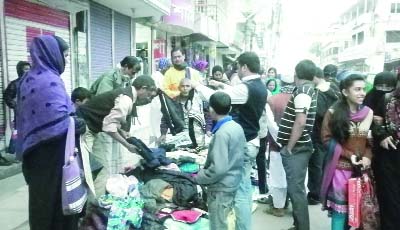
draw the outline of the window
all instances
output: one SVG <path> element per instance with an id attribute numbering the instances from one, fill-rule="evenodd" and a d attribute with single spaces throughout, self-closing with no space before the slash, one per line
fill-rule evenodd
<path id="1" fill-rule="evenodd" d="M 386 31 L 386 42 L 389 43 L 399 43 L 400 41 L 400 31 Z"/>
<path id="2" fill-rule="evenodd" d="M 364 41 L 364 32 L 359 32 L 357 35 L 357 44 L 359 45 L 363 43 Z"/>
<path id="3" fill-rule="evenodd" d="M 351 46 L 355 46 L 356 44 L 356 34 L 355 34 L 353 35 L 352 36 L 352 41 Z"/>
<path id="4" fill-rule="evenodd" d="M 373 0 L 367 0 L 367 12 L 372 12 L 373 10 L 373 4 L 374 4 Z"/>
<path id="5" fill-rule="evenodd" d="M 400 13 L 400 3 L 391 3 L 391 13 Z"/>
<path id="6" fill-rule="evenodd" d="M 332 47 L 332 54 L 338 54 L 339 48 L 338 47 L 334 47 L 333 49 Z"/>
<path id="7" fill-rule="evenodd" d="M 364 6 L 365 2 L 363 1 L 359 4 L 358 9 L 358 14 L 359 16 L 363 14 L 364 14 L 365 8 L 365 4 Z"/>
<path id="8" fill-rule="evenodd" d="M 347 41 L 345 41 L 344 46 L 345 49 L 349 47 L 349 42 Z"/>

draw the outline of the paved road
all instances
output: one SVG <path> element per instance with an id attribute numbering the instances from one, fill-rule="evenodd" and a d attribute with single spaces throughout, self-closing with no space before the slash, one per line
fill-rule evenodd
<path id="1" fill-rule="evenodd" d="M 0 181 L 0 201 L 1 205 L 0 214 L 0 225 L 2 230 L 29 230 L 27 206 L 28 202 L 28 192 L 22 174 L 17 174 L 17 175 L 1 180 Z M 267 207 L 264 205 L 259 205 L 253 215 L 253 230 L 286 230 L 292 225 L 292 218 L 288 212 L 286 216 L 279 218 L 267 215 L 261 211 Z M 311 230 L 329 230 L 330 228 L 329 220 L 326 215 L 327 214 L 320 211 L 320 206 L 309 206 L 311 222 Z"/>

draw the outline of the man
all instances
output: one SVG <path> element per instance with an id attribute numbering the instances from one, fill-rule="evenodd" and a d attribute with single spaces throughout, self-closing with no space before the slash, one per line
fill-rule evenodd
<path id="1" fill-rule="evenodd" d="M 206 161 L 204 166 L 194 178 L 197 183 L 207 187 L 207 199 L 210 222 L 210 229 L 227 230 L 228 226 L 227 220 L 228 214 L 232 211 L 236 190 L 237 190 L 243 176 L 243 169 L 245 145 L 245 136 L 243 130 L 240 125 L 233 121 L 231 116 L 228 115 L 231 107 L 231 99 L 226 93 L 220 92 L 216 92 L 210 98 L 210 115 L 216 123 L 212 131 L 213 135 L 209 147 Z"/>
<path id="2" fill-rule="evenodd" d="M 258 153 L 260 141 L 258 137 L 258 132 L 260 128 L 259 121 L 266 103 L 267 94 L 267 90 L 265 85 L 258 74 L 260 70 L 260 61 L 258 56 L 253 52 L 244 52 L 237 58 L 238 75 L 241 80 L 240 84 L 233 86 L 227 85 L 223 83 L 212 80 L 209 81 L 209 84 L 219 87 L 224 87 L 222 91 L 230 95 L 232 101 L 233 107 L 232 115 L 234 120 L 241 125 L 244 131 L 246 139 L 246 147 L 244 169 L 244 176 L 237 191 L 235 198 L 236 230 L 251 229 L 252 203 L 252 191 L 250 175 L 251 167 Z M 214 91 L 206 86 L 196 83 L 192 84 L 195 88 L 207 101 Z"/>
<path id="3" fill-rule="evenodd" d="M 85 120 L 87 125 L 88 130 L 82 137 L 83 144 L 82 151 L 86 153 L 90 152 L 96 161 L 100 163 L 103 167 L 100 171 L 95 180 L 95 187 L 96 195 L 100 196 L 104 194 L 107 177 L 114 173 L 120 173 L 122 169 L 114 169 L 112 164 L 119 163 L 109 158 L 112 153 L 104 150 L 104 145 L 109 143 L 102 143 L 102 139 L 96 138 L 102 131 L 114 140 L 121 144 L 131 152 L 136 153 L 136 147 L 128 143 L 126 140 L 131 123 L 131 119 L 136 115 L 136 107 L 150 103 L 153 97 L 156 93 L 156 89 L 154 81 L 151 77 L 142 75 L 136 78 L 131 86 L 110 91 L 93 97 L 87 102 L 78 107 L 77 115 Z"/>
<path id="4" fill-rule="evenodd" d="M 338 67 L 332 64 L 327 64 L 323 69 L 323 74 L 326 81 L 336 85 L 337 89 L 338 88 L 337 79 L 336 81 L 336 76 L 338 72 Z"/>
<path id="5" fill-rule="evenodd" d="M 123 87 L 129 86 L 131 81 L 140 70 L 140 61 L 138 58 L 131 56 L 127 56 L 120 62 L 121 68 L 116 68 L 101 75 L 92 85 L 90 90 L 93 95 L 98 95 L 108 91 Z"/>
<path id="6" fill-rule="evenodd" d="M 163 116 L 161 120 L 160 129 L 161 135 L 158 142 L 162 143 L 165 142 L 177 144 L 179 143 L 183 145 L 192 144 L 193 148 L 200 147 L 204 147 L 205 143 L 205 132 L 206 120 L 209 124 L 209 118 L 204 111 L 204 105 L 202 100 L 197 93 L 192 90 L 191 80 L 187 78 L 183 78 L 179 85 L 179 89 L 180 93 L 174 100 L 178 106 L 179 116 L 182 120 L 184 125 L 183 131 L 177 134 L 172 138 L 170 140 L 166 140 L 167 132 L 168 132 L 167 117 Z"/>
<path id="7" fill-rule="evenodd" d="M 282 147 L 281 151 L 282 161 L 286 174 L 288 194 L 292 202 L 294 222 L 295 227 L 289 228 L 295 230 L 310 230 L 308 207 L 305 191 L 305 185 L 304 185 L 309 159 L 313 151 L 311 136 L 312 129 L 314 122 L 317 103 L 317 94 L 314 89 L 313 79 L 316 71 L 316 66 L 311 60 L 303 60 L 296 65 L 295 70 L 295 82 L 296 86 L 285 110 L 283 117 L 279 126 L 278 141 Z"/>
<path id="8" fill-rule="evenodd" d="M 4 100 L 6 104 L 10 109 L 14 110 L 14 123 L 15 121 L 16 98 L 17 94 L 17 88 L 21 79 L 24 74 L 30 70 L 31 66 L 29 62 L 23 61 L 19 61 L 16 66 L 16 67 L 18 78 L 10 82 L 3 94 Z M 13 126 L 16 124 L 12 124 L 12 136 L 10 140 L 9 145 L 7 149 L 7 152 L 12 154 L 15 153 L 15 142 L 13 139 L 17 134 L 17 132 Z M 2 166 L 11 165 L 12 163 L 5 158 L 0 154 L 0 165 Z"/>
<path id="9" fill-rule="evenodd" d="M 164 79 L 163 88 L 164 92 L 172 98 L 174 98 L 179 95 L 179 85 L 180 81 L 184 78 L 188 78 L 194 81 L 200 81 L 201 79 L 199 72 L 187 66 L 185 62 L 185 56 L 182 48 L 176 47 L 171 52 L 171 57 L 173 66 L 166 71 Z"/>
<path id="10" fill-rule="evenodd" d="M 323 168 L 326 151 L 321 139 L 321 129 L 323 120 L 326 112 L 330 107 L 334 103 L 339 99 L 340 95 L 339 89 L 334 83 L 326 81 L 323 72 L 320 68 L 316 68 L 316 75 L 314 78 L 314 82 L 316 86 L 316 90 L 318 91 L 317 106 L 315 121 L 313 128 L 312 135 L 311 135 L 314 151 L 310 159 L 308 167 L 308 182 L 307 186 L 310 192 L 307 195 L 308 203 L 311 205 L 317 205 L 320 201 L 319 196 L 321 187 L 321 183 L 323 174 Z"/>
<path id="11" fill-rule="evenodd" d="M 142 62 L 143 68 L 142 67 L 143 71 L 143 75 L 148 75 L 149 73 L 149 66 L 147 54 L 147 50 L 145 49 L 141 49 L 139 53 L 139 56 Z"/>

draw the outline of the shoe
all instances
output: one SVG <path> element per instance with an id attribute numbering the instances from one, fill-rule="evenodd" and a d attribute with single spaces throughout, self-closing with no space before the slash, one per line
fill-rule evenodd
<path id="1" fill-rule="evenodd" d="M 257 202 L 263 204 L 273 204 L 273 199 L 271 195 L 267 196 L 269 197 L 262 197 L 257 199 Z"/>
<path id="2" fill-rule="evenodd" d="M 9 161 L 5 158 L 1 156 L 0 157 L 0 166 L 8 166 L 12 164 L 13 163 Z"/>
<path id="3" fill-rule="evenodd" d="M 311 205 L 317 205 L 321 202 L 317 199 L 314 198 L 316 197 L 313 197 L 309 192 L 307 196 L 308 204 Z"/>
<path id="4" fill-rule="evenodd" d="M 283 217 L 285 214 L 285 212 L 283 208 L 277 208 L 271 207 L 266 209 L 265 208 L 264 213 L 278 217 Z"/>

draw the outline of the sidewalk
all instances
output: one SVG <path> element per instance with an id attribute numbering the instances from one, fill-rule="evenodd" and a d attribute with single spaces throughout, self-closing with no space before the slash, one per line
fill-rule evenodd
<path id="1" fill-rule="evenodd" d="M 23 164 L 19 163 L 14 163 L 8 166 L 0 166 L 0 180 L 13 176 L 21 172 L 22 171 L 21 166 Z M 3 156 L 8 160 L 15 160 L 15 155 L 13 155 L 2 152 L 2 156 Z"/>

